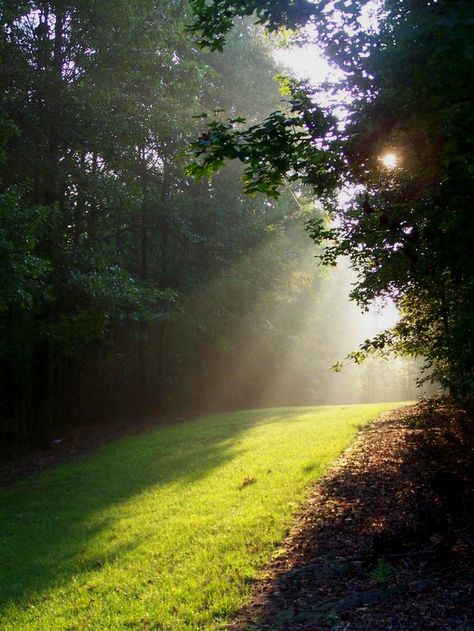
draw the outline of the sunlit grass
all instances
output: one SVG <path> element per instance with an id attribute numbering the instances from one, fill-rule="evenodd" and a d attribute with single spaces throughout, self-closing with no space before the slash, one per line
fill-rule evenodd
<path id="1" fill-rule="evenodd" d="M 251 580 L 264 565 L 282 538 L 311 483 L 324 472 L 328 464 L 348 445 L 359 427 L 394 404 L 269 409 L 216 415 L 119 441 L 76 463 L 57 468 L 1 493 L 0 525 L 1 629 L 54 631 L 139 629 L 174 630 L 223 629 L 227 619 L 247 598 Z"/>

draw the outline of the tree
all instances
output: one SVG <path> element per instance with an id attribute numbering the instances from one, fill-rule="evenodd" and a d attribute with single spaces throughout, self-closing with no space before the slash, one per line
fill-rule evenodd
<path id="1" fill-rule="evenodd" d="M 342 85 L 337 86 L 348 114 L 343 125 L 329 108 L 315 103 L 313 86 L 286 81 L 287 108 L 272 113 L 264 122 L 246 127 L 239 118 L 213 122 L 192 148 L 189 172 L 197 176 L 213 174 L 229 159 L 241 159 L 246 169 L 245 192 L 277 196 L 285 179 L 311 185 L 327 213 L 327 221 L 316 218 L 307 226 L 315 243 L 326 245 L 321 260 L 332 266 L 340 256 L 348 256 L 360 276 L 352 295 L 363 307 L 379 297 L 392 297 L 400 308 L 401 320 L 394 328 L 365 343 L 352 357 L 360 362 L 368 352 L 396 352 L 425 357 L 430 378 L 438 380 L 455 395 L 465 397 L 472 395 L 474 360 L 472 341 L 473 301 L 472 221 L 470 183 L 472 179 L 472 96 L 469 92 L 472 54 L 472 3 L 463 0 L 414 2 L 407 0 L 388 0 L 376 6 L 367 2 L 243 2 L 195 0 L 192 4 L 196 20 L 192 30 L 199 33 L 201 45 L 221 49 L 234 17 L 256 12 L 257 20 L 271 30 L 281 26 L 298 27 L 311 20 L 317 32 L 316 39 L 330 60 L 345 72 Z M 342 203 L 338 192 L 345 186 L 350 201 Z M 390 151 L 393 164 L 387 166 L 380 159 Z M 373 12 L 371 25 L 367 14 Z"/>
<path id="2" fill-rule="evenodd" d="M 165 289 L 149 283 L 145 275 L 136 274 L 121 254 L 120 235 L 136 223 L 135 215 L 142 210 L 142 233 L 147 232 L 143 212 L 147 194 L 141 169 L 145 152 L 148 156 L 158 144 L 156 122 L 160 110 L 160 141 L 163 145 L 172 114 L 164 118 L 158 91 L 179 83 L 173 48 L 165 37 L 178 21 L 163 2 L 142 2 L 132 8 L 125 2 L 115 3 L 112 11 L 108 3 L 4 2 L 0 16 L 2 33 L 0 82 L 2 89 L 1 112 L 7 128 L 0 184 L 7 223 L 6 277 L 10 286 L 3 294 L 1 327 L 6 346 L 16 358 L 4 354 L 6 383 L 12 378 L 21 392 L 14 400 L 28 403 L 20 415 L 36 443 L 47 441 L 52 418 L 60 413 L 57 392 L 66 389 L 68 357 L 81 355 L 83 347 L 108 335 L 112 321 L 158 317 L 169 296 Z M 155 47 L 159 32 L 163 38 L 162 48 Z M 172 103 L 173 91 L 170 87 L 165 104 Z M 23 380 L 15 379 L 15 364 Z"/>
<path id="3" fill-rule="evenodd" d="M 1 7 L 0 76 L 0 406 L 2 431 L 20 431 L 36 443 L 47 444 L 54 428 L 70 420 L 103 419 L 121 415 L 189 409 L 204 406 L 202 388 L 210 362 L 221 360 L 236 321 L 234 292 L 241 282 L 239 308 L 252 324 L 252 297 L 280 279 L 277 247 L 267 247 L 267 269 L 256 269 L 247 277 L 237 262 L 254 249 L 284 237 L 286 216 L 294 214 L 294 203 L 284 198 L 277 202 L 245 198 L 240 194 L 239 169 L 224 174 L 211 186 L 199 184 L 183 176 L 180 152 L 202 127 L 202 120 L 192 117 L 206 108 L 238 110 L 252 120 L 267 114 L 279 101 L 273 77 L 276 70 L 267 46 L 257 39 L 254 28 L 246 22 L 230 36 L 226 53 L 220 57 L 198 51 L 184 29 L 187 4 L 160 0 L 141 0 L 137 3 L 73 1 L 4 2 Z M 248 69 L 257 62 L 258 90 Z M 282 273 L 279 288 L 285 289 Z"/>

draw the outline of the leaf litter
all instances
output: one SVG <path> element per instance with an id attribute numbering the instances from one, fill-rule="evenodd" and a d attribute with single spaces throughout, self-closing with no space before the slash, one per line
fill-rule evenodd
<path id="1" fill-rule="evenodd" d="M 253 586 L 250 604 L 242 609 L 228 627 L 228 631 L 425 631 L 474 631 L 473 593 L 474 511 L 473 500 L 474 444 L 469 413 L 445 401 L 424 400 L 415 405 L 386 413 L 362 430 L 353 446 L 346 451 L 323 479 L 319 480 L 281 548 Z"/>

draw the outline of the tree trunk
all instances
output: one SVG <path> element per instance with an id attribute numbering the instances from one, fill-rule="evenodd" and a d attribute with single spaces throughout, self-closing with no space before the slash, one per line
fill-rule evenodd
<path id="1" fill-rule="evenodd" d="M 140 223 L 140 277 L 143 281 L 147 280 L 149 275 L 148 262 L 148 242 L 149 220 L 149 211 L 148 207 L 149 201 L 149 183 L 145 153 L 144 148 L 139 148 L 139 160 L 141 172 L 142 201 Z M 148 409 L 149 401 L 148 366 L 148 354 L 147 349 L 148 327 L 146 321 L 141 321 L 139 327 L 138 351 L 137 356 L 137 398 L 138 410 L 144 412 Z"/>
<path id="2" fill-rule="evenodd" d="M 33 446 L 43 448 L 49 446 L 51 427 L 51 386 L 50 363 L 50 352 L 49 343 L 43 340 L 37 343 L 33 351 L 32 364 L 33 390 L 33 409 L 29 424 L 28 433 L 30 442 Z"/>

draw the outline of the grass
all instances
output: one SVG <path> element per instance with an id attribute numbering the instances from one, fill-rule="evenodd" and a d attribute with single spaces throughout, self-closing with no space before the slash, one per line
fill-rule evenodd
<path id="1" fill-rule="evenodd" d="M 37 475 L 0 494 L 0 627 L 3 631 L 144 630 L 222 630 L 231 615 L 248 597 L 250 584 L 284 536 L 298 507 L 307 495 L 310 486 L 349 443 L 360 426 L 395 404 L 362 405 L 256 410 L 207 417 L 121 440 L 77 461 Z"/>

